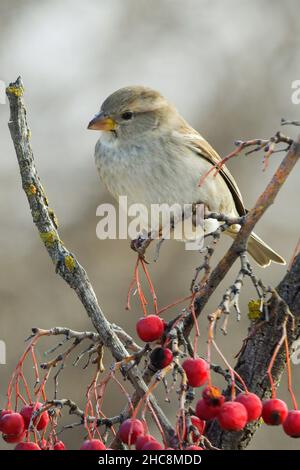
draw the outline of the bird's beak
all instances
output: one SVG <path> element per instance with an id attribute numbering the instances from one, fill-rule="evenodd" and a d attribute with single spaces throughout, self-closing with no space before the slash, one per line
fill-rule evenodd
<path id="1" fill-rule="evenodd" d="M 111 118 L 107 116 L 105 116 L 103 112 L 100 111 L 89 123 L 87 128 L 93 130 L 110 131 L 114 130 L 116 126 L 116 122 Z"/>

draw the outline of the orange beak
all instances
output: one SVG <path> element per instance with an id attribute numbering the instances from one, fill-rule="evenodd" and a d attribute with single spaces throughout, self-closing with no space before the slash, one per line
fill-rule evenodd
<path id="1" fill-rule="evenodd" d="M 116 122 L 111 118 L 104 115 L 104 113 L 100 111 L 89 123 L 87 128 L 91 130 L 110 131 L 114 130 L 116 126 Z"/>

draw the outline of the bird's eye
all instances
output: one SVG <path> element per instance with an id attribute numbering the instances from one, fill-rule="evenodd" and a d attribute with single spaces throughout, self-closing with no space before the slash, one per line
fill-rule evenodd
<path id="1" fill-rule="evenodd" d="M 130 120 L 133 116 L 133 113 L 129 111 L 128 111 L 126 112 L 125 112 L 121 115 L 122 119 L 126 120 Z"/>

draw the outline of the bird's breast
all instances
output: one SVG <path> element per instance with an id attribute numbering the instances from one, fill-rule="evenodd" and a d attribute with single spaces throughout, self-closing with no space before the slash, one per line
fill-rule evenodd
<path id="1" fill-rule="evenodd" d="M 117 200 L 119 196 L 127 196 L 129 204 L 141 203 L 150 208 L 151 204 L 191 204 L 197 202 L 201 202 L 207 205 L 210 210 L 220 212 L 231 213 L 234 208 L 232 196 L 225 182 L 221 176 L 214 177 L 210 176 L 200 188 L 198 184 L 200 177 L 212 166 L 206 160 L 184 145 L 170 139 L 149 139 L 147 143 L 142 140 L 132 144 L 120 144 L 116 141 L 108 143 L 99 140 L 96 146 L 95 155 L 96 164 L 101 178 L 109 191 Z"/>

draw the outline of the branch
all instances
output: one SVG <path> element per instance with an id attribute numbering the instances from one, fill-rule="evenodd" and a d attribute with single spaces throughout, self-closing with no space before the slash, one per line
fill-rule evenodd
<path id="1" fill-rule="evenodd" d="M 212 294 L 224 278 L 236 260 L 242 253 L 246 251 L 247 243 L 249 237 L 256 224 L 264 214 L 269 207 L 274 203 L 275 198 L 299 159 L 300 155 L 300 134 L 296 141 L 292 143 L 285 157 L 282 161 L 265 190 L 258 199 L 255 205 L 244 218 L 244 222 L 235 240 L 227 252 L 212 272 L 207 282 L 200 290 L 197 294 L 195 301 L 195 315 L 198 317 L 207 303 Z M 188 336 L 193 325 L 193 317 L 191 314 L 184 320 L 184 328 L 185 336 Z"/>
<path id="2" fill-rule="evenodd" d="M 269 305 L 270 317 L 269 322 L 261 322 L 259 319 L 251 328 L 246 342 L 237 362 L 235 369 L 243 378 L 248 388 L 262 399 L 270 397 L 271 388 L 267 373 L 270 360 L 282 334 L 282 329 L 281 327 L 290 311 L 294 317 L 294 321 L 288 321 L 288 339 L 290 353 L 292 350 L 292 344 L 300 335 L 300 253 L 295 258 L 290 270 L 277 287 Z M 223 449 L 245 449 L 250 442 L 255 432 L 259 428 L 259 423 L 249 424 L 243 431 L 235 433 L 225 432 L 221 430 L 215 421 L 210 426 L 208 430 L 207 436 L 214 445 Z M 284 346 L 279 353 L 272 369 L 272 376 L 276 385 L 278 385 L 286 365 L 286 358 Z M 228 389 L 226 393 L 228 395 L 231 391 Z"/>
<path id="3" fill-rule="evenodd" d="M 56 409 L 60 410 L 64 407 L 69 407 L 69 415 L 75 415 L 81 418 L 83 424 L 85 419 L 87 422 L 92 423 L 96 421 L 96 426 L 103 426 L 110 427 L 117 423 L 120 423 L 123 419 L 122 415 L 115 416 L 110 418 L 97 418 L 94 416 L 90 416 L 85 413 L 82 409 L 80 409 L 76 403 L 70 399 L 57 399 L 55 400 L 49 400 L 41 407 L 34 411 L 32 415 L 31 422 L 34 422 L 36 418 L 40 416 L 43 412 L 48 411 L 54 410 Z"/>
<path id="4" fill-rule="evenodd" d="M 284 322 L 288 308 L 295 317 L 296 321 L 296 326 L 294 331 L 290 321 L 288 330 L 289 348 L 291 352 L 291 343 L 300 336 L 300 254 L 294 260 L 291 268 L 277 288 L 277 293 L 281 301 L 274 294 L 269 307 L 271 321 L 262 323 L 260 328 L 253 327 L 252 337 L 247 341 L 237 363 L 235 369 L 244 380 L 249 389 L 262 398 L 269 397 L 271 388 L 267 374 L 268 368 L 272 355 L 281 335 L 281 328 L 277 328 Z M 248 238 L 256 224 L 267 210 L 274 202 L 275 198 L 299 159 L 300 155 L 300 135 L 295 142 L 289 142 L 290 146 L 288 151 L 265 190 L 260 196 L 252 209 L 245 217 L 239 233 L 230 248 L 212 272 L 207 281 L 197 294 L 195 301 L 195 316 L 199 316 L 213 293 L 228 272 L 237 258 L 242 256 L 246 249 Z M 207 429 L 207 436 L 214 446 L 224 449 L 243 449 L 247 447 L 259 425 L 258 423 L 248 425 L 244 430 L 238 433 L 223 432 L 215 420 Z M 276 359 L 272 372 L 274 382 L 278 385 L 286 364 L 284 350 L 281 350 Z M 183 321 L 183 331 L 186 339 L 189 335 L 194 323 L 193 317 L 190 313 Z M 230 386 L 225 395 L 230 396 Z"/>
<path id="5" fill-rule="evenodd" d="M 6 91 L 10 106 L 10 113 L 9 128 L 14 145 L 19 165 L 23 188 L 26 194 L 31 211 L 32 217 L 41 238 L 57 272 L 76 293 L 99 335 L 102 344 L 108 348 L 116 361 L 120 362 L 129 357 L 129 353 L 108 321 L 98 303 L 94 290 L 84 269 L 77 260 L 74 254 L 70 252 L 61 240 L 57 228 L 57 219 L 52 209 L 49 208 L 48 201 L 38 175 L 35 164 L 32 149 L 30 143 L 30 131 L 27 124 L 26 115 L 23 99 L 24 88 L 20 76 L 15 82 L 10 84 Z M 123 373 L 130 381 L 139 397 L 143 396 L 149 391 L 137 366 L 130 364 L 128 368 L 122 367 Z M 157 416 L 164 431 L 169 445 L 174 437 L 175 431 L 152 395 L 149 397 L 150 403 Z"/>
<path id="6" fill-rule="evenodd" d="M 77 294 L 97 333 L 87 332 L 76 332 L 63 328 L 53 329 L 51 334 L 61 334 L 66 336 L 66 340 L 73 339 L 78 342 L 86 338 L 108 348 L 117 362 L 122 364 L 121 370 L 124 376 L 129 379 L 134 388 L 131 404 L 134 408 L 143 396 L 149 401 L 149 408 L 153 410 L 164 432 L 168 444 L 175 447 L 176 443 L 175 431 L 151 393 L 156 385 L 148 386 L 155 372 L 148 366 L 142 375 L 127 349 L 132 349 L 138 355 L 144 353 L 126 332 L 116 325 L 110 325 L 99 305 L 95 293 L 86 273 L 73 254 L 65 246 L 60 239 L 57 229 L 57 220 L 53 211 L 49 208 L 47 199 L 37 173 L 30 144 L 30 134 L 26 120 L 26 113 L 22 97 L 24 89 L 20 77 L 16 82 L 10 85 L 7 90 L 11 113 L 9 125 L 19 164 L 23 188 L 27 196 L 34 223 L 58 273 Z M 277 133 L 277 141 L 273 139 L 273 144 L 283 141 L 289 144 L 289 149 L 266 189 L 259 198 L 251 211 L 245 216 L 238 218 L 229 218 L 221 214 L 211 214 L 211 217 L 224 222 L 224 227 L 237 223 L 241 225 L 241 229 L 231 247 L 211 273 L 209 263 L 214 247 L 210 247 L 203 268 L 206 272 L 198 290 L 194 290 L 195 308 L 193 312 L 169 322 L 167 337 L 190 350 L 188 338 L 195 320 L 201 313 L 206 304 L 237 258 L 241 258 L 241 268 L 234 284 L 226 291 L 220 308 L 228 313 L 231 297 L 238 311 L 238 297 L 244 276 L 249 276 L 255 286 L 263 288 L 255 277 L 245 256 L 248 239 L 255 225 L 274 201 L 278 193 L 300 156 L 300 135 L 296 142 Z M 266 376 L 270 360 L 282 334 L 282 324 L 287 325 L 289 343 L 300 335 L 300 298 L 299 291 L 300 259 L 298 254 L 290 270 L 274 293 L 268 306 L 270 314 L 270 322 L 261 321 L 257 324 L 252 324 L 252 328 L 238 359 L 236 370 L 244 379 L 249 388 L 263 398 L 270 393 L 270 384 Z M 244 448 L 250 441 L 258 425 L 250 425 L 240 433 L 225 433 L 213 422 L 208 428 L 208 438 L 212 446 L 225 449 Z M 275 382 L 278 382 L 285 366 L 285 356 L 281 350 L 274 363 L 273 374 Z M 288 309 L 297 317 L 296 327 L 293 331 Z M 128 405 L 119 416 L 126 417 L 131 411 Z M 250 141 L 239 147 L 257 145 L 257 141 Z M 269 141 L 262 141 L 259 145 L 267 147 Z M 117 437 L 111 447 L 119 446 Z M 61 361 L 59 355 L 54 361 Z M 64 353 L 69 354 L 70 348 Z"/>

